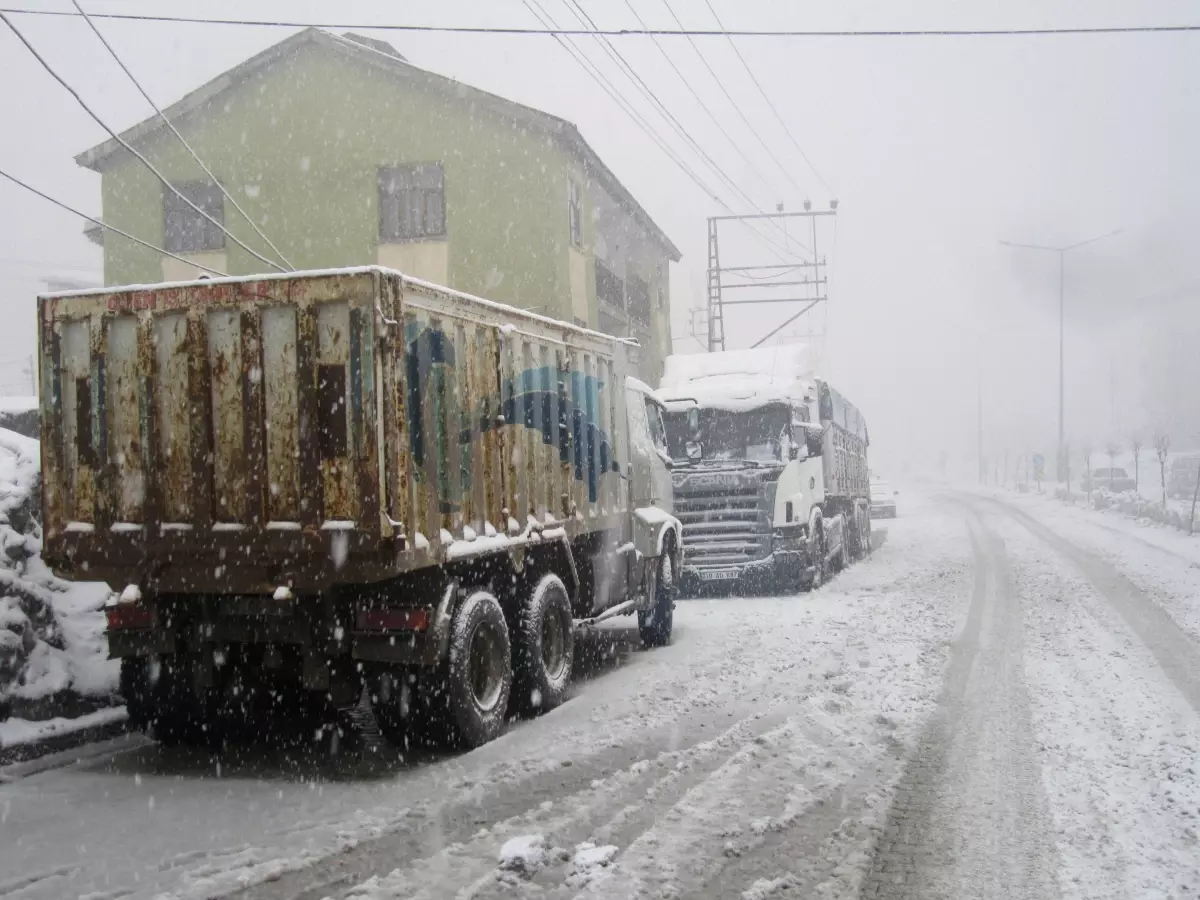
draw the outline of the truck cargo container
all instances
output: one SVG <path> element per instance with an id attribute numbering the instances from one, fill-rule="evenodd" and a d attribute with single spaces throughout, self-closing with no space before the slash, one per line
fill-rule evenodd
<path id="1" fill-rule="evenodd" d="M 668 642 L 681 550 L 659 400 L 633 377 L 637 344 L 475 297 L 375 267 L 96 290 L 39 297 L 45 559 L 61 577 L 106 581 L 115 593 L 107 610 L 109 654 L 122 660 L 122 687 L 133 721 L 166 741 L 195 742 L 236 726 L 251 728 L 276 707 L 317 716 L 370 703 L 382 731 L 399 741 L 417 724 L 471 747 L 497 735 L 510 708 L 545 709 L 563 701 L 571 673 L 575 628 L 606 614 L 636 613 L 647 644 Z"/>

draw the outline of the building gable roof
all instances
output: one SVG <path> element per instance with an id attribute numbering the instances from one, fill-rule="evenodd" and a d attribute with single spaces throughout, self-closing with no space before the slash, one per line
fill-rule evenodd
<path id="1" fill-rule="evenodd" d="M 201 109 L 216 97 L 236 87 L 248 77 L 309 46 L 322 46 L 344 56 L 358 60 L 422 87 L 440 91 L 449 97 L 478 104 L 517 124 L 548 135 L 574 154 L 586 168 L 656 241 L 674 262 L 680 259 L 681 253 L 589 145 L 573 123 L 412 65 L 400 54 L 379 49 L 374 41 L 365 42 L 360 36 L 338 36 L 318 28 L 308 28 L 264 50 L 192 91 L 163 111 L 166 117 L 174 122 Z M 106 161 L 125 150 L 119 141 L 110 139 L 75 156 L 76 164 L 100 172 Z M 120 138 L 136 147 L 164 128 L 163 118 L 155 115 L 129 128 Z"/>

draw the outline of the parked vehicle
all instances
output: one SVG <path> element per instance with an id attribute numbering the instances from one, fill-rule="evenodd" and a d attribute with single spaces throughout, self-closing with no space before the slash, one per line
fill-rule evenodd
<path id="1" fill-rule="evenodd" d="M 897 514 L 897 499 L 899 491 L 894 489 L 890 483 L 882 479 L 872 479 L 869 484 L 870 500 L 870 513 L 872 518 L 895 518 Z"/>
<path id="2" fill-rule="evenodd" d="M 726 583 L 745 590 L 806 588 L 821 582 L 830 568 L 837 569 L 870 550 L 870 521 L 867 456 L 868 436 L 865 421 L 856 408 L 807 366 L 805 347 L 795 345 L 751 350 L 669 357 L 659 394 L 667 406 L 667 442 L 676 467 L 673 472 L 677 515 L 683 524 L 685 549 L 683 589 L 692 592 L 707 584 Z"/>
<path id="3" fill-rule="evenodd" d="M 460 745 L 477 746 L 497 736 L 510 708 L 547 710 L 563 700 L 571 675 L 575 629 L 609 615 L 635 613 L 647 645 L 668 643 L 681 549 L 658 399 L 634 377 L 636 344 L 408 278 L 398 272 L 370 267 L 42 296 L 39 312 L 45 557 L 61 577 L 107 581 L 115 593 L 107 611 L 109 655 L 121 659 L 121 686 L 132 720 L 165 741 L 195 742 L 249 724 L 276 707 L 324 718 L 369 699 L 383 734 L 400 741 L 413 725 L 432 725 Z"/>
<path id="4" fill-rule="evenodd" d="M 1104 467 L 1093 469 L 1090 474 L 1090 479 L 1085 473 L 1083 490 L 1087 491 L 1105 489 L 1117 493 L 1135 490 L 1135 480 L 1124 468 L 1116 467 Z"/>
<path id="5" fill-rule="evenodd" d="M 1197 472 L 1200 467 L 1200 455 L 1189 455 L 1176 457 L 1172 462 L 1167 477 L 1167 489 L 1169 496 L 1180 500 L 1192 498 L 1196 488 Z"/>

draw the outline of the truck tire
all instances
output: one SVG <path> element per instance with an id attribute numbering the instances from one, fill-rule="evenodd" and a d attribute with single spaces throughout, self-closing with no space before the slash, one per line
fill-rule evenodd
<path id="1" fill-rule="evenodd" d="M 814 526 L 813 537 L 811 541 L 812 547 L 810 553 L 812 565 L 812 573 L 809 583 L 809 590 L 814 590 L 818 588 L 827 580 L 827 566 L 826 557 L 827 545 L 824 530 L 823 521 L 818 519 Z"/>
<path id="2" fill-rule="evenodd" d="M 565 698 L 572 671 L 574 643 L 573 618 L 567 590 L 557 575 L 549 574 L 541 579 L 520 607 L 513 643 L 514 684 L 512 698 L 517 709 L 526 713 L 547 711 L 560 705 Z"/>
<path id="3" fill-rule="evenodd" d="M 673 614 L 675 594 L 674 569 L 671 557 L 671 548 L 666 545 L 660 559 L 658 571 L 655 581 L 655 595 L 653 603 L 649 609 L 638 612 L 639 632 L 645 647 L 660 647 L 670 644 L 673 626 Z"/>
<path id="4" fill-rule="evenodd" d="M 451 625 L 450 647 L 444 683 L 449 736 L 454 743 L 469 749 L 483 745 L 498 736 L 503 730 L 512 682 L 511 650 L 508 630 L 500 603 L 490 592 L 480 590 L 470 595 L 455 612 Z"/>

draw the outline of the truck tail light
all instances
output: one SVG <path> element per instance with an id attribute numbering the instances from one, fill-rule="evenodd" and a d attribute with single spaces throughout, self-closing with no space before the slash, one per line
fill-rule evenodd
<path id="1" fill-rule="evenodd" d="M 108 630 L 119 630 L 135 628 L 150 628 L 154 623 L 153 608 L 139 603 L 121 603 L 105 608 Z"/>
<path id="2" fill-rule="evenodd" d="M 384 609 L 368 609 L 359 613 L 357 625 L 360 631 L 425 631 L 429 624 L 429 611 L 424 609 Z"/>

